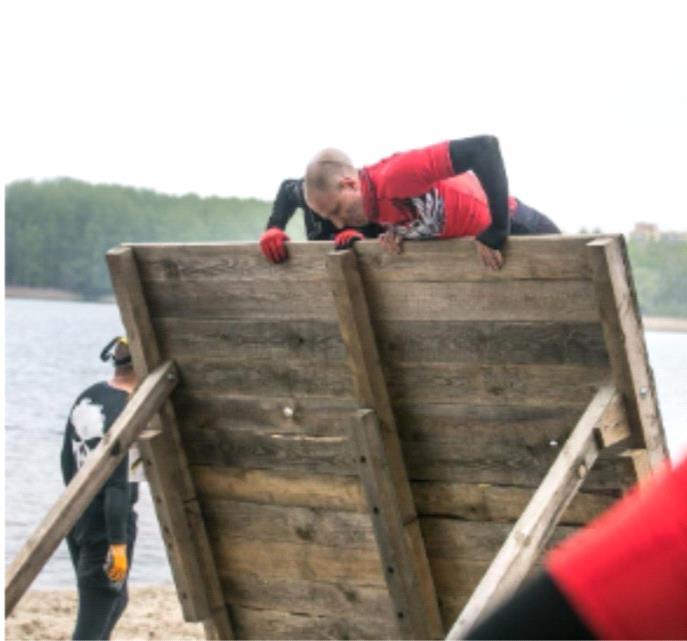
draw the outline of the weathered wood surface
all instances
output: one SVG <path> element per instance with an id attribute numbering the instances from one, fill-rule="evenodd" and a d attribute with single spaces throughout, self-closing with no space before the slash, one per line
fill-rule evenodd
<path id="1" fill-rule="evenodd" d="M 235 606 L 292 612 L 298 612 L 304 615 L 330 616 L 334 614 L 362 621 L 382 623 L 395 633 L 396 627 L 393 615 L 393 608 L 386 586 L 369 586 L 352 583 L 315 581 L 292 578 L 287 579 L 261 576 L 257 574 L 233 574 L 222 577 L 222 584 L 227 601 Z"/>
<path id="2" fill-rule="evenodd" d="M 616 387 L 623 393 L 636 447 L 646 449 L 650 468 L 654 470 L 658 469 L 669 455 L 658 404 L 653 373 L 649 364 L 642 323 L 628 259 L 624 243 L 621 237 L 592 241 L 587 248 L 589 261 L 592 269 L 597 298 Z"/>
<path id="3" fill-rule="evenodd" d="M 283 639 L 381 639 L 396 638 L 394 623 L 382 621 L 378 619 L 366 620 L 360 617 L 346 617 L 336 610 L 325 616 L 305 616 L 301 613 L 248 608 L 233 606 L 232 612 L 236 625 L 238 638 Z"/>
<path id="4" fill-rule="evenodd" d="M 99 445 L 87 460 L 46 516 L 37 527 L 11 563 L 7 570 L 5 594 L 5 615 L 9 615 L 37 575 L 116 468 L 128 453 L 130 447 L 168 397 L 177 382 L 176 369 L 168 360 L 143 380 L 123 411 L 102 439 Z"/>
<path id="5" fill-rule="evenodd" d="M 562 365 L 489 365 L 453 363 L 436 364 L 411 364 L 386 368 L 389 393 L 395 398 L 401 398 L 410 403 L 445 403 L 448 398 L 457 403 L 480 405 L 504 404 L 561 405 L 578 406 L 588 398 L 609 375 L 606 366 Z M 273 360 L 258 358 L 233 363 L 220 358 L 176 359 L 181 369 L 184 389 L 192 393 L 251 395 L 259 388 L 267 396 L 284 396 L 295 395 L 306 398 L 327 398 L 352 399 L 349 374 L 341 362 L 334 361 L 329 366 L 301 360 Z"/>
<path id="6" fill-rule="evenodd" d="M 588 404 L 616 365 L 609 357 L 593 277 L 597 268 L 587 257 L 589 237 L 513 238 L 508 243 L 505 269 L 495 273 L 480 266 L 471 240 L 408 244 L 402 256 L 385 256 L 375 241 L 356 244 L 357 282 L 345 284 L 346 274 L 331 291 L 332 265 L 348 259 L 327 257 L 332 243 L 289 243 L 290 261 L 278 266 L 267 264 L 255 244 L 135 245 L 144 313 L 159 357 L 174 358 L 180 368 L 180 383 L 167 410 L 178 428 L 175 439 L 188 458 L 192 513 L 207 527 L 223 605 L 226 600 L 237 635 L 245 637 L 399 637 L 397 623 L 361 482 L 348 422 L 358 406 L 374 407 L 384 428 L 393 424 L 395 458 L 407 475 L 400 509 L 417 528 L 413 541 L 423 543 L 444 626 L 450 626 L 521 515 Z M 602 512 L 632 483 L 643 464 L 641 449 L 628 456 L 616 456 L 626 444 L 626 426 L 619 421 L 594 435 L 595 443 L 614 446 L 599 459 L 560 518 L 552 541 Z M 363 318 L 368 338 L 358 338 L 351 357 L 351 331 Z M 352 300 L 354 309 L 341 336 L 339 311 Z M 366 313 L 356 315 L 356 297 L 365 303 Z"/>
<path id="7" fill-rule="evenodd" d="M 182 610 L 187 621 L 203 621 L 207 638 L 232 639 L 234 635 L 216 570 L 215 562 L 198 504 L 195 491 L 180 437 L 172 404 L 168 401 L 161 408 L 151 427 L 158 435 L 139 440 L 139 450 L 142 456 L 156 511 Z M 119 247 L 108 252 L 106 257 L 121 318 L 128 337 L 135 371 L 141 379 L 158 365 L 161 358 L 142 287 L 134 253 L 130 248 Z"/>
<path id="8" fill-rule="evenodd" d="M 203 505 L 209 505 L 215 500 L 226 500 L 280 506 L 291 506 L 324 510 L 363 512 L 366 508 L 357 476 L 322 475 L 299 471 L 286 472 L 271 470 L 193 466 L 192 471 Z M 534 489 L 470 483 L 430 482 L 410 482 L 419 515 L 431 517 L 442 516 L 475 521 L 513 522 L 517 520 L 533 495 Z M 579 492 L 561 518 L 561 524 L 572 525 L 584 524 L 605 510 L 621 495 L 618 490 L 609 492 Z"/>
<path id="9" fill-rule="evenodd" d="M 519 585 L 533 565 L 561 515 L 595 462 L 601 449 L 595 432 L 604 430 L 604 426 L 616 423 L 619 410 L 623 412 L 621 396 L 611 384 L 601 388 L 573 430 L 566 443 L 508 537 L 449 633 L 448 639 L 460 639 L 482 614 Z"/>
<path id="10" fill-rule="evenodd" d="M 510 281 L 502 280 L 490 282 L 425 282 L 417 283 L 368 281 L 367 288 L 370 295 L 370 312 L 374 320 L 420 321 L 563 322 L 589 323 L 598 321 L 598 311 L 594 303 L 594 289 L 590 280 L 566 280 L 545 282 L 533 280 Z M 335 321 L 336 313 L 331 294 L 325 288 L 316 295 L 300 283 L 275 281 L 260 282 L 260 287 L 245 281 L 229 282 L 222 286 L 222 297 L 217 296 L 216 285 L 210 282 L 172 282 L 146 283 L 145 291 L 152 318 L 209 319 L 237 320 L 251 318 L 260 321 L 274 320 L 275 316 L 288 321 Z M 469 306 L 460 303 L 470 301 Z"/>
<path id="11" fill-rule="evenodd" d="M 381 281 L 441 281 L 445 282 L 535 279 L 542 280 L 576 280 L 590 277 L 589 266 L 584 255 L 584 245 L 599 236 L 567 236 L 552 243 L 551 239 L 511 237 L 506 248 L 507 270 L 497 271 L 486 270 L 476 258 L 474 243 L 467 239 L 424 243 L 406 243 L 404 252 L 400 257 L 383 254 L 376 240 L 355 244 L 364 280 L 373 278 Z M 232 281 L 327 282 L 323 257 L 333 249 L 333 243 L 323 242 L 288 242 L 290 260 L 280 265 L 273 265 L 267 262 L 254 243 L 232 244 L 230 253 L 224 243 L 202 243 L 190 245 L 168 244 L 134 244 L 144 281 L 203 282 L 225 282 Z"/>
<path id="12" fill-rule="evenodd" d="M 438 324 L 431 321 L 389 321 L 377 322 L 376 329 L 378 346 L 384 365 L 398 365 L 406 363 L 452 363 L 548 365 L 609 365 L 601 325 L 588 323 L 482 322 L 478 323 L 455 321 Z M 336 322 L 264 320 L 218 320 L 175 318 L 158 318 L 154 323 L 162 355 L 174 354 L 175 359 L 220 358 L 243 364 L 258 355 L 263 360 L 302 359 L 322 368 L 345 358 L 345 350 Z"/>
<path id="13" fill-rule="evenodd" d="M 309 471 L 313 473 L 350 476 L 356 472 L 356 462 L 350 453 L 350 443 L 346 437 L 328 436 L 303 438 L 299 435 L 293 436 L 255 432 L 205 429 L 184 436 L 185 447 L 190 464 L 195 466 L 234 467 L 288 471 Z M 497 441 L 490 443 L 487 451 L 477 452 L 470 442 L 457 440 L 443 442 L 421 441 L 401 441 L 410 479 L 414 481 L 450 481 L 464 483 L 484 483 L 525 487 L 537 487 L 559 450 L 543 443 L 538 447 L 529 445 L 509 450 Z M 601 461 L 587 482 L 587 489 L 610 490 L 630 484 L 635 480 L 632 460 L 616 458 Z"/>
<path id="14" fill-rule="evenodd" d="M 434 585 L 421 535 L 390 398 L 381 366 L 365 293 L 354 252 L 328 254 L 327 264 L 332 292 L 336 303 L 342 337 L 345 344 L 354 393 L 360 407 L 366 409 L 357 414 L 351 425 L 354 448 L 364 492 L 372 518 L 380 557 L 385 568 L 385 576 L 396 614 L 399 636 L 403 638 L 439 638 L 444 635 Z"/>

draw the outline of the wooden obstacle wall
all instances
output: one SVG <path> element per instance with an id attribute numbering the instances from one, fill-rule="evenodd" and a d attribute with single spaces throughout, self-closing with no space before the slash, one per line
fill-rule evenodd
<path id="1" fill-rule="evenodd" d="M 603 453 L 551 535 L 554 543 L 599 513 L 667 453 L 622 242 L 614 236 L 594 250 L 589 237 L 511 238 L 503 271 L 490 273 L 479 265 L 471 241 L 407 243 L 403 256 L 384 256 L 376 243 L 360 243 L 345 257 L 330 257 L 331 243 L 290 243 L 290 261 L 277 266 L 266 263 L 254 244 L 136 245 L 112 251 L 108 258 L 125 326 L 134 346 L 134 360 L 151 369 L 161 360 L 174 360 L 180 379 L 167 410 L 183 451 L 159 486 L 170 498 L 158 500 L 159 516 L 169 522 L 177 469 L 203 531 L 181 543 L 206 571 L 179 568 L 189 557 L 169 552 L 178 586 L 188 599 L 188 618 L 220 617 L 214 629 L 230 630 L 237 638 L 399 638 L 443 636 L 460 612 L 599 388 L 610 381 L 620 390 L 631 423 L 632 439 Z M 175 526 L 170 525 L 165 539 L 176 551 Z M 203 599 L 191 597 L 208 576 Z M 141 292 L 132 303 L 131 285 Z"/>

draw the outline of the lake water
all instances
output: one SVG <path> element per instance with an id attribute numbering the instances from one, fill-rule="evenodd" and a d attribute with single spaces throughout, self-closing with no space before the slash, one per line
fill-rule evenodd
<path id="1" fill-rule="evenodd" d="M 59 457 L 66 418 L 72 402 L 82 390 L 93 382 L 107 378 L 112 369 L 99 360 L 99 351 L 110 338 L 123 332 L 115 305 L 10 299 L 6 301 L 5 508 L 5 559 L 8 564 L 63 490 L 59 461 Z M 657 382 L 658 394 L 670 449 L 674 458 L 687 452 L 687 334 L 671 333 L 647 333 L 647 342 Z M 147 486 L 143 484 L 139 505 L 139 532 L 131 581 L 140 584 L 171 583 L 171 576 Z M 66 547 L 63 543 L 33 584 L 35 588 L 73 587 L 74 578 Z"/>

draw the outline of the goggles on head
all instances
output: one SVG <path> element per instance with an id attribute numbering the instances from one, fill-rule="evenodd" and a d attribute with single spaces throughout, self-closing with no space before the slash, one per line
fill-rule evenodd
<path id="1" fill-rule="evenodd" d="M 102 350 L 100 356 L 101 361 L 106 362 L 110 359 L 115 366 L 122 366 L 131 363 L 132 359 L 130 355 L 124 357 L 119 359 L 115 357 L 115 349 L 118 344 L 122 344 L 128 346 L 128 342 L 127 337 L 117 336 L 110 341 Z"/>

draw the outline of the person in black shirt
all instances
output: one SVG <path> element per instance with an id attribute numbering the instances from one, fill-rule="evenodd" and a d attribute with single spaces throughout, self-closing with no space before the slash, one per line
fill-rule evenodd
<path id="1" fill-rule="evenodd" d="M 78 613 L 73 639 L 108 639 L 128 602 L 127 582 L 136 534 L 136 514 L 133 508 L 138 496 L 138 484 L 130 482 L 129 469 L 129 457 L 125 457 L 81 516 L 66 539 L 76 574 L 79 600 Z M 70 482 L 123 410 L 136 384 L 136 376 L 132 366 L 128 344 L 125 338 L 117 337 L 108 344 L 101 354 L 102 361 L 112 360 L 115 368 L 112 379 L 94 384 L 79 395 L 71 408 L 65 431 L 61 457 L 61 465 L 65 486 Z"/>
<path id="2" fill-rule="evenodd" d="M 305 202 L 303 186 L 303 179 L 286 179 L 281 184 L 273 205 L 272 211 L 267 223 L 266 230 L 260 238 L 260 246 L 263 253 L 270 262 L 279 263 L 287 259 L 288 255 L 285 243 L 289 238 L 284 230 L 297 208 L 303 209 L 307 239 L 312 241 L 323 240 L 334 240 L 336 249 L 344 249 L 350 247 L 358 240 L 365 238 L 377 238 L 384 230 L 380 225 L 370 224 L 358 229 L 351 229 L 340 230 L 331 222 L 323 218 L 313 211 Z"/>

